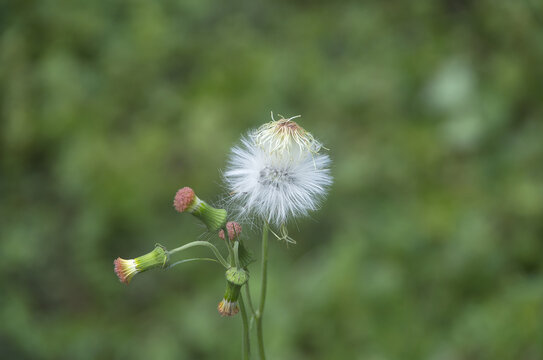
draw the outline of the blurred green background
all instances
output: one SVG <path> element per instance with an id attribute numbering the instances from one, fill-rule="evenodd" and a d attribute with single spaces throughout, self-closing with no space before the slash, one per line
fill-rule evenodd
<path id="1" fill-rule="evenodd" d="M 177 214 L 170 205 L 177 188 L 191 185 L 204 200 L 218 201 L 224 193 L 220 176 L 229 150 L 247 130 L 268 121 L 270 111 L 288 116 L 302 114 L 299 123 L 330 147 L 335 183 L 321 210 L 289 227 L 297 246 L 271 241 L 268 300 L 264 324 L 269 359 L 435 359 L 543 359 L 543 5 L 535 0 L 363 1 L 339 2 L 313 1 L 209 1 L 1 0 L 0 15 L 0 358 L 12 359 L 240 359 L 240 318 L 221 319 L 216 310 L 225 286 L 222 267 L 211 263 L 188 263 L 169 270 L 139 274 L 127 288 L 114 276 L 112 260 L 118 256 L 129 258 L 151 251 L 156 241 L 170 248 L 201 238 L 203 229 L 193 217 Z M 246 232 L 248 245 L 258 253 L 259 234 Z M 253 291 L 257 292 L 258 264 L 252 265 Z M 209 254 L 205 249 L 187 252 L 187 256 Z"/>

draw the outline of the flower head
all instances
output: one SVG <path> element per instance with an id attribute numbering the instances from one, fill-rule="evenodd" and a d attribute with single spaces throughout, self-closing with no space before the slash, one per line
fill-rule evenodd
<path id="1" fill-rule="evenodd" d="M 174 198 L 173 205 L 178 212 L 188 212 L 201 220 L 207 227 L 210 231 L 217 231 L 223 226 L 226 220 L 227 214 L 226 210 L 212 207 L 204 201 L 197 197 L 193 190 L 189 187 L 184 187 L 178 190 Z"/>
<path id="2" fill-rule="evenodd" d="M 332 182 L 329 168 L 330 160 L 328 155 L 321 153 L 322 145 L 307 131 L 293 121 L 295 117 L 287 119 L 283 118 L 270 122 L 251 132 L 241 140 L 241 145 L 232 149 L 224 176 L 235 209 L 241 218 L 255 216 L 278 226 L 285 224 L 289 219 L 301 216 L 306 216 L 309 212 L 318 208 L 319 200 L 323 198 Z"/>
<path id="3" fill-rule="evenodd" d="M 166 249 L 160 245 L 156 245 L 155 249 L 149 253 L 134 259 L 123 259 L 119 257 L 114 261 L 114 270 L 120 281 L 128 285 L 133 277 L 137 274 L 158 267 L 164 268 L 167 266 L 169 258 Z"/>
<path id="4" fill-rule="evenodd" d="M 189 212 L 193 212 L 195 208 L 199 205 L 200 201 L 198 197 L 195 194 L 192 188 L 188 187 L 183 187 L 177 191 L 176 195 L 175 195 L 173 204 L 175 209 L 179 212 L 183 212 L 187 211 Z"/>

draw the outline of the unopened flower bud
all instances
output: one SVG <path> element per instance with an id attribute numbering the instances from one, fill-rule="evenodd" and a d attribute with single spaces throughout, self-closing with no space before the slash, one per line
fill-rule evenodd
<path id="1" fill-rule="evenodd" d="M 245 284 L 248 280 L 249 278 L 249 274 L 244 270 L 240 268 L 232 267 L 226 271 L 225 276 L 228 282 L 233 284 L 237 286 L 241 286 Z"/>
<path id="2" fill-rule="evenodd" d="M 216 231 L 223 227 L 226 221 L 227 213 L 225 209 L 217 209 L 212 207 L 204 201 L 197 197 L 193 190 L 189 187 L 184 187 L 177 192 L 174 198 L 173 205 L 178 212 L 188 212 L 200 219 L 210 231 Z"/>
<path id="3" fill-rule="evenodd" d="M 226 228 L 228 232 L 228 236 L 230 241 L 234 241 L 235 239 L 239 237 L 242 231 L 241 225 L 240 225 L 236 222 L 229 222 L 226 224 Z M 223 229 L 221 229 L 218 234 L 220 238 L 224 240 L 225 238 Z"/>
<path id="4" fill-rule="evenodd" d="M 114 262 L 114 270 L 120 281 L 128 285 L 133 277 L 137 274 L 158 267 L 163 268 L 167 267 L 169 258 L 166 249 L 160 245 L 157 244 L 154 250 L 149 253 L 134 259 L 127 259 L 117 258 Z"/>
<path id="5" fill-rule="evenodd" d="M 238 300 L 241 288 L 241 286 L 247 282 L 249 277 L 247 272 L 242 269 L 236 268 L 231 268 L 226 271 L 227 286 L 225 294 L 222 301 L 218 304 L 218 310 L 221 316 L 233 316 L 237 314 L 239 310 L 238 304 Z"/>

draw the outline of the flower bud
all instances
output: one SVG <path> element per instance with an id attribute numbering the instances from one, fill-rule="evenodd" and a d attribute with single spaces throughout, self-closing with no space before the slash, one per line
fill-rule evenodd
<path id="1" fill-rule="evenodd" d="M 242 269 L 236 268 L 231 268 L 226 271 L 227 286 L 225 294 L 222 301 L 218 305 L 218 312 L 223 316 L 233 316 L 237 314 L 239 310 L 238 304 L 238 300 L 241 288 L 241 286 L 247 282 L 249 277 L 247 272 Z"/>
<path id="2" fill-rule="evenodd" d="M 226 271 L 225 276 L 227 280 L 227 282 L 231 283 L 237 286 L 241 286 L 245 284 L 248 280 L 249 278 L 249 274 L 244 270 L 240 268 L 233 267 L 231 268 L 230 268 Z"/>
<path id="3" fill-rule="evenodd" d="M 204 201 L 197 197 L 193 190 L 189 187 L 184 187 L 177 192 L 174 198 L 173 205 L 178 212 L 188 212 L 201 220 L 210 231 L 216 231 L 223 227 L 226 221 L 227 213 L 225 209 L 217 209 L 212 207 Z"/>
<path id="4" fill-rule="evenodd" d="M 168 266 L 169 257 L 165 248 L 157 244 L 154 250 L 149 253 L 134 259 L 127 259 L 117 258 L 114 262 L 114 270 L 120 281 L 128 285 L 133 277 L 137 274 L 157 267 L 164 268 Z"/>
<path id="5" fill-rule="evenodd" d="M 240 225 L 236 222 L 228 222 L 225 226 L 228 232 L 228 236 L 230 241 L 233 241 L 241 235 L 242 230 L 241 225 Z M 221 229 L 218 234 L 220 238 L 224 240 L 225 238 L 223 229 Z"/>

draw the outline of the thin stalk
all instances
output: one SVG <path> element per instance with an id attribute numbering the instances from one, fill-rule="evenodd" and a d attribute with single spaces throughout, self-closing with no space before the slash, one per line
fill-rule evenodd
<path id="1" fill-rule="evenodd" d="M 213 252 L 219 261 L 225 268 L 229 268 L 229 264 L 228 263 L 220 253 L 216 247 L 212 244 L 206 241 L 194 241 L 192 242 L 184 245 L 169 251 L 168 252 L 169 255 L 185 250 L 192 247 L 199 246 L 204 246 L 210 248 Z"/>
<path id="2" fill-rule="evenodd" d="M 234 266 L 235 265 L 234 254 L 233 250 L 232 245 L 231 245 L 229 240 L 226 240 L 226 243 L 227 247 L 230 257 L 230 266 Z"/>
<path id="3" fill-rule="evenodd" d="M 259 307 L 255 317 L 257 326 L 257 333 L 259 353 L 261 360 L 265 360 L 265 355 L 263 334 L 262 321 L 263 314 L 266 296 L 267 284 L 267 269 L 268 247 L 268 234 L 269 226 L 267 222 L 264 222 L 263 230 L 262 235 L 261 276 L 261 291 Z"/>
<path id="4" fill-rule="evenodd" d="M 249 280 L 244 286 L 245 294 L 246 296 L 249 309 L 253 317 L 255 317 L 256 316 L 255 309 L 253 305 L 250 291 L 249 286 Z"/>
<path id="5" fill-rule="evenodd" d="M 242 318 L 242 360 L 249 360 L 250 347 L 249 326 L 247 314 L 242 294 L 240 292 L 238 302 Z M 233 259 L 234 257 L 235 264 L 238 269 L 241 269 L 239 261 L 238 248 L 239 250 L 239 242 L 235 241 L 232 251 Z"/>
<path id="6" fill-rule="evenodd" d="M 242 360 L 249 360 L 250 348 L 249 326 L 247 314 L 242 294 L 240 294 L 239 297 L 238 302 L 242 319 Z"/>
<path id="7" fill-rule="evenodd" d="M 234 266 L 234 251 L 232 247 L 231 243 L 229 239 L 228 232 L 226 226 L 223 229 L 224 233 L 224 237 L 225 243 L 227 247 L 229 253 L 230 259 L 230 266 Z"/>
<path id="8" fill-rule="evenodd" d="M 239 248 L 239 243 L 240 242 L 236 241 L 233 247 L 233 251 L 235 262 L 235 264 L 237 268 L 241 268 L 239 260 L 238 250 Z"/>
<path id="9" fill-rule="evenodd" d="M 168 266 L 168 268 L 171 268 L 177 265 L 188 262 L 197 261 L 209 261 L 219 263 L 221 263 L 215 259 L 209 258 L 189 258 L 191 259 L 186 259 L 175 262 Z"/>

